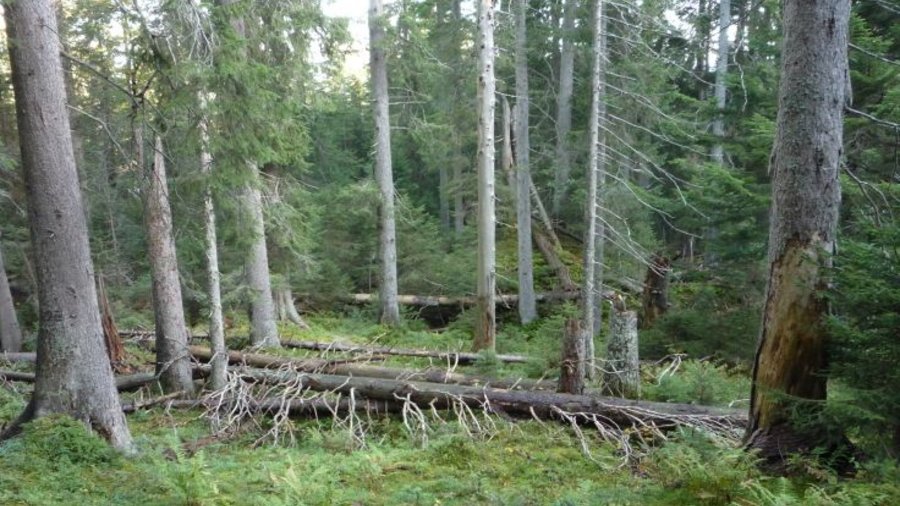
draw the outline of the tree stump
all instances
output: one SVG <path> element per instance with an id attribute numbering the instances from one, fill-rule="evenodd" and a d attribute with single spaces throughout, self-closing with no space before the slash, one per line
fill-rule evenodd
<path id="1" fill-rule="evenodd" d="M 607 343 L 607 351 L 603 375 L 603 393 L 606 395 L 629 398 L 637 398 L 640 394 L 640 378 L 638 345 L 637 312 L 624 309 L 624 304 L 614 304 L 611 320 L 611 328 Z"/>
<path id="2" fill-rule="evenodd" d="M 572 318 L 566 321 L 562 350 L 561 371 L 558 389 L 558 393 L 579 394 L 583 393 L 585 378 L 585 341 L 580 320 Z"/>

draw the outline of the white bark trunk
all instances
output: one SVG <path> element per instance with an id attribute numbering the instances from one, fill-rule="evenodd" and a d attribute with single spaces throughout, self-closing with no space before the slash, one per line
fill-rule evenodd
<path id="1" fill-rule="evenodd" d="M 606 64 L 608 60 L 607 41 L 607 18 L 605 14 L 605 3 L 601 0 L 599 8 L 601 12 L 599 45 L 600 59 L 599 81 L 596 89 L 599 97 L 598 106 L 597 182 L 596 203 L 595 211 L 596 215 L 595 249 L 594 254 L 594 271 L 593 332 L 594 336 L 600 335 L 602 328 L 602 311 L 604 286 L 606 222 L 603 212 L 605 208 L 604 192 L 606 187 L 607 168 L 607 141 L 606 137 L 607 123 L 606 98 Z M 593 348 L 590 348 L 589 362 L 593 365 L 595 354 Z"/>
<path id="2" fill-rule="evenodd" d="M 209 329 L 210 345 L 214 355 L 210 362 L 211 370 L 209 381 L 210 388 L 217 390 L 225 386 L 227 369 L 227 352 L 224 335 L 224 322 L 222 310 L 215 210 L 212 193 L 209 187 L 209 180 L 211 176 L 212 160 L 209 150 L 209 139 L 207 118 L 204 113 L 199 124 L 201 139 L 201 172 L 207 180 L 207 186 L 204 195 L 205 254 L 208 280 L 207 291 L 210 312 Z M 205 111 L 206 107 L 206 98 L 201 95 L 201 109 Z"/>
<path id="3" fill-rule="evenodd" d="M 718 51 L 714 94 L 716 99 L 717 115 L 712 126 L 712 132 L 717 139 L 712 151 L 712 159 L 721 166 L 724 162 L 724 150 L 722 142 L 725 132 L 723 113 L 725 108 L 727 89 L 726 84 L 728 60 L 730 51 L 728 33 L 727 29 L 731 21 L 731 9 L 730 0 L 720 0 Z"/>
<path id="4" fill-rule="evenodd" d="M 16 104 L 19 135 L 40 308 L 35 384 L 31 400 L 21 416 L 0 437 L 17 432 L 23 422 L 52 413 L 66 413 L 102 434 L 115 448 L 130 452 L 133 448 L 132 439 L 122 412 L 111 368 L 106 354 L 94 280 L 93 267 L 74 158 L 67 112 L 56 17 L 50 0 L 4 3 L 4 11 Z"/>
<path id="5" fill-rule="evenodd" d="M 394 186 L 392 172 L 388 86 L 384 43 L 384 12 L 381 0 L 370 0 L 369 18 L 371 87 L 374 105 L 375 141 L 376 158 L 375 165 L 376 176 L 381 196 L 380 217 L 381 221 L 380 248 L 381 263 L 380 306 L 380 319 L 383 324 L 395 326 L 400 323 L 399 306 L 397 302 L 398 285 L 394 198 Z"/>
<path id="6" fill-rule="evenodd" d="M 145 200 L 144 204 L 148 254 L 151 271 L 156 334 L 156 370 L 160 377 L 160 383 L 167 392 L 182 391 L 192 392 L 193 386 L 190 357 L 187 350 L 188 335 L 183 312 L 182 298 L 174 237 L 172 231 L 172 219 L 169 201 L 162 140 L 158 135 L 155 140 L 154 160 L 146 175 Z"/>
<path id="7" fill-rule="evenodd" d="M 527 48 L 526 15 L 528 4 L 527 0 L 518 0 L 516 12 L 516 53 L 515 57 L 516 73 L 516 145 L 516 180 L 517 196 L 516 203 L 518 252 L 519 314 L 521 323 L 526 324 L 537 318 L 533 276 L 530 187 L 531 180 L 530 165 L 529 113 L 530 109 L 527 60 Z"/>
<path id="8" fill-rule="evenodd" d="M 554 217 L 558 217 L 560 213 L 562 204 L 565 200 L 569 183 L 570 167 L 570 155 L 568 139 L 571 130 L 574 65 L 574 52 L 575 20 L 577 12 L 577 0 L 565 0 L 563 19 L 562 50 L 561 48 L 559 75 L 559 86 L 557 98 L 556 141 L 556 164 L 555 181 L 552 205 L 552 213 Z"/>
<path id="9" fill-rule="evenodd" d="M 268 256 L 265 233 L 264 215 L 258 170 L 255 164 L 248 164 L 247 169 L 250 173 L 252 180 L 243 190 L 242 200 L 250 222 L 251 246 L 245 265 L 247 283 L 251 293 L 251 343 L 258 347 L 281 347 L 278 335 L 268 262 Z"/>
<path id="10" fill-rule="evenodd" d="M 474 345 L 475 351 L 483 349 L 494 350 L 496 329 L 495 312 L 495 289 L 496 283 L 495 260 L 496 251 L 495 238 L 494 126 L 495 84 L 494 77 L 494 40 L 493 36 L 494 14 L 494 2 L 490 0 L 479 0 L 478 21 L 478 80 L 477 84 L 478 148 L 477 166 L 478 172 L 478 240 L 477 263 L 477 292 L 478 306 L 476 310 L 476 323 Z"/>
<path id="11" fill-rule="evenodd" d="M 584 321 L 583 325 L 586 359 L 586 371 L 589 378 L 595 378 L 595 348 L 594 343 L 597 294 L 601 287 L 597 285 L 597 236 L 598 230 L 599 184 L 603 152 L 600 135 L 603 121 L 602 114 L 605 109 L 603 105 L 605 89 L 603 79 L 605 63 L 603 54 L 605 35 L 603 29 L 603 0 L 598 0 L 594 12 L 594 27 L 592 85 L 592 98 L 589 122 L 589 144 L 588 192 L 586 206 L 586 236 L 585 240 L 583 302 L 582 310 Z"/>
<path id="12" fill-rule="evenodd" d="M 7 352 L 17 352 L 21 351 L 22 339 L 22 334 L 17 319 L 14 303 L 9 285 L 2 254 L 2 245 L 0 245 L 0 351 Z"/>

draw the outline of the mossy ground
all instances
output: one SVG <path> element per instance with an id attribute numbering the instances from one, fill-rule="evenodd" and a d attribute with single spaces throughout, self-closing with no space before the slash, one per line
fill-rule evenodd
<path id="1" fill-rule="evenodd" d="M 807 461 L 798 461 L 791 479 L 767 477 L 757 469 L 750 454 L 692 433 L 674 434 L 672 440 L 647 450 L 646 456 L 625 466 L 617 448 L 588 435 L 591 459 L 585 458 L 580 442 L 568 427 L 551 423 L 497 421 L 497 431 L 473 438 L 454 422 L 432 425 L 426 443 L 410 436 L 397 418 L 376 418 L 369 424 L 364 448 L 328 420 L 297 420 L 294 445 L 258 444 L 259 433 L 252 430 L 226 440 L 210 440 L 209 427 L 199 411 L 168 410 L 161 407 L 129 415 L 129 424 L 141 451 L 137 457 L 120 457 L 70 419 L 47 419 L 29 425 L 22 437 L 0 444 L 0 504 L 7 505 L 230 505 L 363 504 L 367 505 L 576 504 L 774 504 L 897 504 L 900 500 L 900 470 L 892 463 L 869 464 L 854 480 L 840 479 Z M 415 326 L 397 331 L 365 324 L 360 320 L 322 316 L 311 319 L 313 330 L 299 332 L 283 328 L 288 338 L 335 339 L 437 349 L 468 349 L 466 328 L 451 328 L 437 335 Z M 687 362 L 673 378 L 657 383 L 649 373 L 646 393 L 655 399 L 689 401 L 695 396 L 709 403 L 723 405 L 743 395 L 747 378 L 713 366 Z M 486 360 L 481 368 L 490 373 L 540 375 L 554 367 L 556 334 L 563 320 L 550 318 L 535 326 L 504 331 L 498 342 L 498 351 L 522 353 L 538 358 L 531 364 L 511 366 Z M 0 424 L 7 423 L 21 408 L 27 390 L 0 387 Z M 401 366 L 422 366 L 426 360 L 396 357 L 387 362 Z M 305 352 L 284 350 L 279 353 L 301 356 Z"/>

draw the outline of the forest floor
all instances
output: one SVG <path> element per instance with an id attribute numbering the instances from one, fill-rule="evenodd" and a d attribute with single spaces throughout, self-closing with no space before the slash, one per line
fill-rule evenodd
<path id="1" fill-rule="evenodd" d="M 640 454 L 626 460 L 620 449 L 585 428 L 581 438 L 567 425 L 534 421 L 513 421 L 492 417 L 489 430 L 474 431 L 455 420 L 430 424 L 425 433 L 412 434 L 397 416 L 364 417 L 364 439 L 331 418 L 291 420 L 291 437 L 277 443 L 262 437 L 271 421 L 261 417 L 259 425 L 225 437 L 215 436 L 201 409 L 169 409 L 163 405 L 129 414 L 127 419 L 140 451 L 136 457 L 125 458 L 110 451 L 106 444 L 71 421 L 53 419 L 30 423 L 23 436 L 0 445 L 0 505 L 99 505 L 362 504 L 366 505 L 537 504 L 754 504 L 900 504 L 900 468 L 888 461 L 866 463 L 854 479 L 842 479 L 808 459 L 793 461 L 790 478 L 766 476 L 735 443 L 688 431 L 669 434 L 668 440 L 638 448 Z M 644 368 L 644 398 L 740 407 L 748 395 L 747 373 L 688 359 L 673 374 L 659 375 L 671 362 Z M 362 343 L 440 350 L 467 350 L 470 344 L 465 319 L 438 334 L 409 323 L 408 328 L 392 331 L 365 323 L 365 319 L 322 315 L 310 318 L 311 330 L 282 329 L 285 338 Z M 517 353 L 536 358 L 526 364 L 503 364 L 488 358 L 465 370 L 495 376 L 549 377 L 558 365 L 557 339 L 563 324 L 561 315 L 527 327 L 507 325 L 498 338 L 498 353 Z M 23 406 L 28 394 L 27 384 L 0 384 L 0 426 L 8 422 Z M 385 363 L 406 367 L 434 366 L 427 359 L 388 356 Z M 134 363 L 149 362 L 148 352 L 129 346 Z M 284 356 L 309 356 L 314 352 L 282 350 Z M 229 334 L 242 335 L 239 327 Z"/>

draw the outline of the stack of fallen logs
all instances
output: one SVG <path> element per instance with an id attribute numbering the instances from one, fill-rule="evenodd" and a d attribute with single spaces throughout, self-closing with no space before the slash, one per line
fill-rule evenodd
<path id="1" fill-rule="evenodd" d="M 273 398 L 255 397 L 244 406 L 252 412 L 288 412 L 291 416 L 330 415 L 351 410 L 366 410 L 378 412 L 404 412 L 411 407 L 422 410 L 455 409 L 462 406 L 507 418 L 532 418 L 558 421 L 575 425 L 586 424 L 615 429 L 648 428 L 658 431 L 680 426 L 695 427 L 725 435 L 734 434 L 743 429 L 747 415 L 742 411 L 693 405 L 642 401 L 595 395 L 576 395 L 556 392 L 556 381 L 518 378 L 495 378 L 454 372 L 457 365 L 475 362 L 480 358 L 479 354 L 398 349 L 381 346 L 362 346 L 334 343 L 284 341 L 284 347 L 359 355 L 355 356 L 290 358 L 257 353 L 228 352 L 230 377 L 242 384 L 289 384 L 298 391 L 318 393 L 314 396 L 300 395 Z M 372 365 L 371 357 L 394 355 L 433 358 L 448 366 L 414 370 Z M 201 399 L 174 401 L 176 394 L 141 402 L 123 403 L 128 411 L 161 402 L 185 406 L 222 407 L 222 397 L 232 393 L 214 392 Z M 157 380 L 152 372 L 116 377 L 119 391 L 135 390 Z M 195 374 L 201 378 L 208 370 L 206 363 L 212 358 L 212 352 L 206 347 L 190 346 L 190 352 L 196 361 Z M 32 373 L 0 370 L 0 381 L 35 381 Z M 34 361 L 34 353 L 0 354 L 0 363 L 15 361 Z M 526 362 L 526 357 L 515 355 L 496 355 L 497 360 L 513 363 Z"/>

